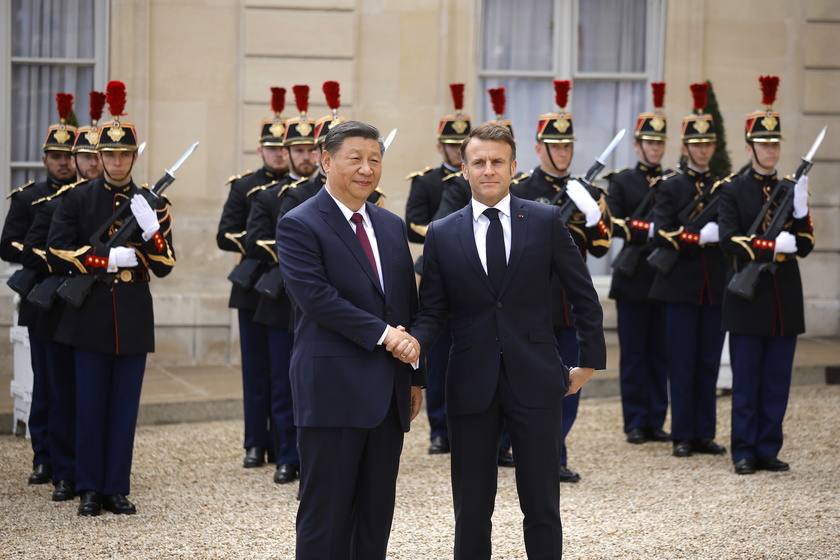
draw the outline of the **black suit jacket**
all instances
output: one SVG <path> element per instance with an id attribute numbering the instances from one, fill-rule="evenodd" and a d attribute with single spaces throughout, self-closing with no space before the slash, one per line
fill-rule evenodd
<path id="1" fill-rule="evenodd" d="M 410 331 L 417 337 L 424 351 L 428 351 L 447 317 L 451 315 L 453 340 L 446 380 L 446 406 L 448 414 L 471 414 L 486 410 L 496 389 L 501 355 L 514 393 L 522 406 L 540 408 L 556 406 L 568 389 L 568 372 L 557 351 L 549 305 L 551 272 L 557 274 L 570 302 L 580 347 L 577 363 L 568 365 L 603 369 L 607 363 L 602 323 L 602 310 L 589 273 L 578 249 L 561 219 L 558 207 L 522 200 L 511 196 L 511 251 L 501 292 L 495 293 L 481 263 L 475 243 L 471 205 L 430 225 L 424 247 L 423 281 L 420 288 L 421 310 Z"/>

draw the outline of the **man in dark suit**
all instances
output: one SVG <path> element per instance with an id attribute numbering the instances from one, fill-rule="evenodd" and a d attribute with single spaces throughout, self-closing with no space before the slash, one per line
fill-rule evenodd
<path id="1" fill-rule="evenodd" d="M 385 559 L 394 507 L 396 481 L 404 433 L 420 409 L 425 373 L 408 365 L 419 359 L 419 345 L 401 327 L 410 328 L 410 321 L 417 308 L 416 286 L 405 224 L 398 216 L 365 201 L 380 181 L 383 144 L 377 129 L 364 123 L 349 121 L 334 126 L 326 136 L 321 164 L 328 178 L 325 188 L 283 217 L 277 224 L 277 249 L 288 292 L 296 305 L 295 338 L 290 372 L 302 476 L 297 525 L 296 559 L 300 560 Z"/>
<path id="2" fill-rule="evenodd" d="M 559 512 L 559 437 L 563 396 L 578 391 L 595 370 L 605 368 L 606 357 L 601 308 L 588 271 L 557 207 L 511 197 L 509 187 L 516 168 L 514 139 L 506 128 L 490 122 L 473 129 L 461 147 L 463 174 L 470 182 L 472 198 L 468 206 L 430 225 L 424 246 L 424 267 L 420 293 L 421 310 L 409 330 L 426 350 L 445 320 L 451 314 L 453 339 L 446 381 L 446 410 L 449 423 L 455 519 L 455 559 L 489 559 L 491 555 L 491 522 L 497 484 L 497 454 L 503 423 L 509 431 L 516 458 L 516 479 L 524 521 L 525 544 L 529 559 L 562 557 L 562 533 Z M 557 273 L 572 306 L 581 352 L 569 370 L 558 354 L 549 305 L 552 271 Z"/>

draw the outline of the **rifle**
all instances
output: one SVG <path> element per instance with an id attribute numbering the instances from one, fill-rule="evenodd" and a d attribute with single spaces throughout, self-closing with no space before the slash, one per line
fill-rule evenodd
<path id="1" fill-rule="evenodd" d="M 792 213 L 794 191 L 795 183 L 803 176 L 807 175 L 811 168 L 813 158 L 824 137 L 827 127 L 823 127 L 806 156 L 802 157 L 802 162 L 796 171 L 792 179 L 785 177 L 778 184 L 747 232 L 748 237 L 755 235 L 766 217 L 772 211 L 772 216 L 762 236 L 766 239 L 775 239 L 784 228 Z M 766 270 L 774 274 L 777 267 L 776 262 L 762 262 L 751 260 L 746 263 L 743 268 L 734 274 L 727 285 L 727 291 L 749 301 L 753 299 L 757 283 L 761 272 Z M 770 207 L 776 196 L 780 197 L 778 205 L 775 209 Z"/>
<path id="2" fill-rule="evenodd" d="M 57 294 L 58 288 L 67 280 L 67 276 L 50 275 L 44 280 L 35 285 L 26 297 L 27 301 L 42 311 L 50 311 L 54 304 Z"/>
<path id="3" fill-rule="evenodd" d="M 261 276 L 254 286 L 256 291 L 276 301 L 285 290 L 283 276 L 279 264 L 271 267 L 268 271 Z"/>
<path id="4" fill-rule="evenodd" d="M 106 249 L 123 246 L 138 229 L 136 219 L 130 211 L 130 204 L 123 204 L 90 238 L 91 244 L 100 244 L 102 239 L 107 235 L 113 225 L 118 221 L 122 220 L 122 225 L 104 243 Z M 57 290 L 58 296 L 77 309 L 83 304 L 99 275 L 87 274 L 80 274 L 69 277 Z M 174 173 L 196 148 L 200 142 L 195 142 L 181 157 L 157 182 L 150 191 L 152 198 L 158 198 L 163 192 L 175 179 Z"/>
<path id="5" fill-rule="evenodd" d="M 245 290 L 250 290 L 253 286 L 262 261 L 256 258 L 244 257 L 233 269 L 227 278 L 230 281 L 235 285 Z"/>
<path id="6" fill-rule="evenodd" d="M 612 264 L 612 268 L 626 276 L 633 276 L 641 254 L 648 243 L 632 244 L 627 239 L 623 247 Z M 656 186 L 652 185 L 648 190 L 645 196 L 630 215 L 629 220 L 641 220 L 649 223 L 652 216 L 653 210 L 652 200 L 656 193 Z"/>
<path id="7" fill-rule="evenodd" d="M 17 270 L 9 277 L 6 283 L 13 290 L 18 293 L 21 297 L 25 297 L 31 291 L 37 280 L 38 272 L 24 267 Z"/>
<path id="8" fill-rule="evenodd" d="M 618 144 L 625 134 L 626 129 L 621 129 L 612 140 L 602 154 L 595 158 L 595 162 L 589 169 L 583 177 L 579 179 L 588 189 L 592 187 L 593 182 L 605 166 L 606 160 Z M 561 205 L 560 210 L 561 217 L 564 223 L 568 221 L 577 208 L 572 200 L 568 199 Z M 566 192 L 566 188 L 562 188 L 556 192 L 550 203 L 552 206 L 559 203 Z"/>
<path id="9" fill-rule="evenodd" d="M 717 217 L 717 208 L 719 201 L 719 196 L 712 192 L 713 186 L 708 193 L 697 197 L 680 212 L 678 219 L 686 228 L 699 229 L 708 223 L 714 221 Z M 657 273 L 667 276 L 679 258 L 680 252 L 669 248 L 658 247 L 649 254 L 646 260 Z M 690 216 L 702 202 L 707 202 L 700 212 L 691 219 Z"/>

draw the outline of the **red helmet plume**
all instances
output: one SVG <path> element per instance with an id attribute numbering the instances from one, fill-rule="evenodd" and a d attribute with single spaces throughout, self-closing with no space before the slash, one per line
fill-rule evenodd
<path id="1" fill-rule="evenodd" d="M 495 113 L 500 119 L 504 115 L 506 106 L 506 92 L 505 88 L 495 88 L 493 89 L 488 89 L 488 93 L 490 94 L 491 104 Z"/>
<path id="2" fill-rule="evenodd" d="M 90 99 L 90 110 L 89 114 L 94 124 L 96 124 L 101 117 L 106 99 L 106 94 L 102 92 L 92 91 L 89 93 Z"/>
<path id="3" fill-rule="evenodd" d="M 107 84 L 106 91 L 106 97 L 110 113 L 115 120 L 119 120 L 118 117 L 124 114 L 124 110 L 126 102 L 126 87 L 124 83 L 120 81 L 111 81 Z"/>
<path id="4" fill-rule="evenodd" d="M 305 114 L 308 110 L 309 98 L 309 93 L 310 89 L 308 85 L 293 85 L 293 91 L 295 95 L 296 105 L 301 114 Z"/>
<path id="5" fill-rule="evenodd" d="M 702 113 L 707 103 L 707 94 L 709 87 L 709 83 L 697 83 L 690 86 L 693 99 L 693 107 L 698 114 Z"/>
<path id="6" fill-rule="evenodd" d="M 57 93 L 55 98 L 61 123 L 64 124 L 72 111 L 74 98 L 73 94 L 63 93 Z"/>
<path id="7" fill-rule="evenodd" d="M 556 105 L 562 110 L 565 110 L 568 103 L 568 94 L 571 88 L 571 80 L 554 80 L 555 100 Z"/>
<path id="8" fill-rule="evenodd" d="M 759 78 L 762 95 L 762 104 L 766 105 L 768 110 L 772 109 L 772 105 L 775 101 L 780 79 L 778 76 L 760 76 Z"/>
<path id="9" fill-rule="evenodd" d="M 667 85 L 663 82 L 655 82 L 651 84 L 653 101 L 653 105 L 656 110 L 662 109 L 664 107 L 665 85 Z"/>
<path id="10" fill-rule="evenodd" d="M 340 84 L 336 81 L 327 81 L 323 83 L 322 89 L 325 95 L 328 107 L 334 112 L 338 110 L 340 106 Z"/>
<path id="11" fill-rule="evenodd" d="M 272 96 L 271 99 L 271 107 L 276 116 L 279 116 L 285 108 L 285 103 L 286 89 L 281 87 L 271 87 Z"/>
<path id="12" fill-rule="evenodd" d="M 464 89 L 465 85 L 462 83 L 454 83 L 449 85 L 451 93 L 453 100 L 454 107 L 457 113 L 460 114 L 463 108 L 464 93 Z"/>

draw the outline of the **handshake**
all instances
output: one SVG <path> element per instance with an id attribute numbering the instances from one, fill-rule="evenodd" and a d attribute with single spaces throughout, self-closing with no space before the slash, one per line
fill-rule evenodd
<path id="1" fill-rule="evenodd" d="M 388 331 L 382 343 L 387 351 L 391 353 L 397 359 L 407 364 L 412 364 L 418 361 L 420 356 L 420 346 L 418 341 L 406 331 L 402 325 L 395 327 L 389 327 Z"/>

